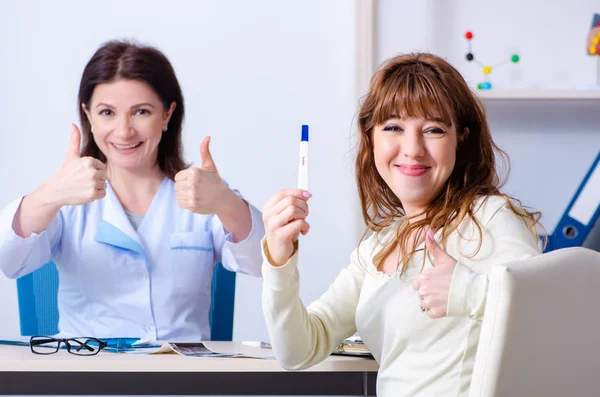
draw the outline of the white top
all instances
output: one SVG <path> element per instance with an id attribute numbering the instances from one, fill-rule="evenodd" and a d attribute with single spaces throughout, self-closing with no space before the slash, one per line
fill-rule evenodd
<path id="1" fill-rule="evenodd" d="M 60 315 L 59 330 L 63 333 L 79 336 L 114 337 L 132 337 L 151 340 L 210 340 L 209 312 L 211 300 L 211 283 L 214 265 L 219 262 L 231 270 L 260 277 L 261 256 L 260 243 L 264 230 L 260 212 L 250 204 L 252 227 L 251 233 L 244 241 L 233 243 L 230 235 L 215 215 L 199 215 L 181 208 L 176 201 L 173 181 L 164 178 L 138 230 L 134 230 L 109 183 L 106 197 L 86 205 L 62 207 L 57 215 L 43 232 L 23 238 L 16 235 L 12 227 L 13 219 L 22 199 L 15 200 L 0 212 L 0 269 L 9 278 L 18 278 L 39 268 L 51 260 L 56 263 L 59 273 L 58 307 Z"/>
<path id="2" fill-rule="evenodd" d="M 398 223 L 367 239 L 352 253 L 349 266 L 342 271 L 326 293 L 306 309 L 299 298 L 298 254 L 296 254 L 282 267 L 271 266 L 264 256 L 263 263 L 263 309 L 275 355 L 284 367 L 290 369 L 306 368 L 325 359 L 339 343 L 357 331 L 380 365 L 377 387 L 377 396 L 464 396 L 468 394 L 487 291 L 487 275 L 492 265 L 513 261 L 540 254 L 538 242 L 522 219 L 513 213 L 502 197 L 489 197 L 475 213 L 482 227 L 483 237 L 481 249 L 473 256 L 479 241 L 476 227 L 471 220 L 465 220 L 457 231 L 449 236 L 445 250 L 458 261 L 452 280 L 447 318 L 431 319 L 421 311 L 418 295 L 410 283 L 421 271 L 423 251 L 417 252 L 402 278 L 397 274 L 390 276 L 378 271 L 373 261 L 374 255 L 380 251 L 382 244 L 394 237 Z M 433 265 L 425 257 L 425 270 Z"/>

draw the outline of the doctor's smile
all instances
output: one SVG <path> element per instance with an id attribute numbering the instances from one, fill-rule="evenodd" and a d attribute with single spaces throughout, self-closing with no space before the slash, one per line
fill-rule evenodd
<path id="1" fill-rule="evenodd" d="M 130 153 L 141 146 L 144 142 L 137 142 L 139 143 L 127 144 L 123 144 L 111 143 L 112 146 L 120 151 L 120 152 L 125 153 Z"/>

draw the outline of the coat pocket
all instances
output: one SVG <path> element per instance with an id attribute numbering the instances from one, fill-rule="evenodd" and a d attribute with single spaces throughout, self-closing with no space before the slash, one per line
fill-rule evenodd
<path id="1" fill-rule="evenodd" d="M 170 238 L 170 249 L 172 265 L 171 269 L 173 280 L 174 294 L 178 296 L 197 297 L 210 294 L 210 285 L 215 259 L 215 255 L 213 245 L 212 233 L 204 231 L 197 231 L 178 233 L 173 233 Z"/>
<path id="2" fill-rule="evenodd" d="M 170 246 L 172 250 L 183 250 L 196 251 L 213 252 L 213 241 L 211 232 L 199 231 L 192 231 L 194 232 L 172 233 L 170 241 Z"/>

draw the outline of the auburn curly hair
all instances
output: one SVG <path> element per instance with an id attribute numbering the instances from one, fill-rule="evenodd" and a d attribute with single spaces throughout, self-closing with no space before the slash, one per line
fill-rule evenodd
<path id="1" fill-rule="evenodd" d="M 447 238 L 466 217 L 472 218 L 479 232 L 480 242 L 482 234 L 481 226 L 474 217 L 474 203 L 478 198 L 492 196 L 504 196 L 510 208 L 536 233 L 541 213 L 522 209 L 512 204 L 514 198 L 499 192 L 506 178 L 501 179 L 496 170 L 496 155 L 504 157 L 507 172 L 510 164 L 508 157 L 493 141 L 486 118 L 484 107 L 456 69 L 440 57 L 426 53 L 413 53 L 394 57 L 384 63 L 372 78 L 368 94 L 363 98 L 358 117 L 359 139 L 355 170 L 363 217 L 367 227 L 363 239 L 369 231 L 379 232 L 404 216 L 404 221 L 398 229 L 396 238 L 386 244 L 375 257 L 375 264 L 399 246 L 400 254 L 399 269 L 404 273 L 415 251 L 411 238 L 426 226 L 442 231 L 440 244 L 444 247 Z M 455 167 L 439 194 L 418 218 L 409 223 L 399 199 L 379 174 L 375 165 L 373 141 L 374 127 L 393 117 L 422 117 L 427 119 L 440 118 L 443 123 L 456 128 L 458 139 Z"/>

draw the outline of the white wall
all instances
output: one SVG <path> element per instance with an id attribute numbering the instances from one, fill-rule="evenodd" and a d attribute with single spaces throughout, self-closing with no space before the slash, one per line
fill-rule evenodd
<path id="1" fill-rule="evenodd" d="M 68 143 L 70 122 L 77 121 L 77 90 L 83 67 L 100 43 L 113 38 L 134 38 L 162 49 L 172 62 L 182 85 L 187 109 L 184 137 L 187 159 L 199 163 L 199 142 L 205 134 L 212 135 L 211 151 L 223 177 L 260 208 L 279 188 L 296 186 L 300 125 L 310 124 L 311 134 L 311 232 L 301 242 L 302 299 L 308 303 L 317 298 L 346 264 L 357 241 L 356 192 L 353 180 L 349 138 L 353 130 L 353 117 L 357 109 L 355 36 L 356 28 L 355 2 L 344 0 L 163 1 L 153 0 L 105 1 L 100 3 L 60 0 L 3 1 L 0 17 L 0 110 L 2 144 L 0 148 L 0 175 L 4 182 L 0 194 L 0 206 L 36 188 L 58 168 Z M 263 340 L 267 338 L 260 306 L 260 280 L 239 276 L 237 285 L 234 340 Z M 0 281 L 0 335 L 19 334 L 15 283 L 1 276 Z"/>
<path id="2" fill-rule="evenodd" d="M 596 0 L 556 1 L 531 0 L 479 1 L 473 0 L 445 1 L 377 0 L 376 59 L 378 64 L 396 54 L 414 51 L 429 51 L 448 59 L 473 87 L 482 77 L 480 67 L 466 61 L 467 43 L 463 34 L 469 30 L 474 33 L 473 52 L 483 63 L 492 64 L 510 59 L 511 53 L 516 52 L 521 56 L 521 63 L 501 66 L 492 72 L 491 81 L 496 89 L 570 89 L 596 83 L 596 67 L 598 58 L 585 55 L 585 40 L 591 24 L 593 14 L 600 12 L 600 6 Z M 600 149 L 600 130 L 598 119 L 600 101 L 485 101 L 494 139 L 511 157 L 512 171 L 505 191 L 522 200 L 524 204 L 540 209 L 543 213 L 542 222 L 548 232 L 552 231 Z"/>

